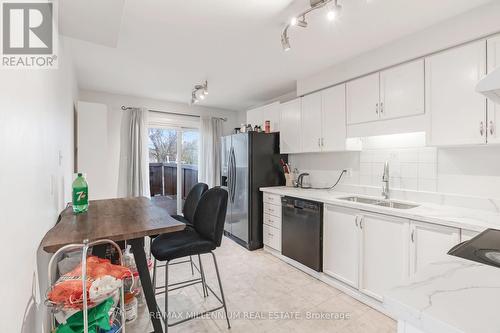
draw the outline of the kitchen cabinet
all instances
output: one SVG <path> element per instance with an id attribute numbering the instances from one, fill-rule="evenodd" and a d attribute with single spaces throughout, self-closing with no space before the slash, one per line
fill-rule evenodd
<path id="1" fill-rule="evenodd" d="M 281 205 L 281 198 L 278 194 L 264 193 L 263 196 L 263 241 L 264 245 L 273 249 L 281 253 L 281 227 L 282 223 L 281 212 L 282 214 Z"/>
<path id="2" fill-rule="evenodd" d="M 379 114 L 381 119 L 390 119 L 424 114 L 425 109 L 424 86 L 424 59 L 415 61 L 391 68 L 380 73 L 380 95 Z"/>
<path id="3" fill-rule="evenodd" d="M 425 62 L 426 74 L 425 82 L 426 100 L 426 109 L 430 116 L 430 123 L 429 144 L 436 146 L 443 146 L 477 144 L 486 144 L 487 129 L 486 118 L 486 98 L 475 92 L 476 84 L 486 72 L 486 41 L 478 41 L 445 51 L 426 58 Z"/>
<path id="4" fill-rule="evenodd" d="M 327 205 L 324 210 L 323 233 L 323 272 L 355 288 L 358 288 L 359 246 L 360 229 L 358 221 L 361 217 L 356 210 Z"/>
<path id="5" fill-rule="evenodd" d="M 379 107 L 380 93 L 379 89 L 380 85 L 380 77 L 378 72 L 349 82 L 347 83 L 346 90 L 347 120 L 347 124 L 355 124 L 378 120 L 379 118 Z"/>
<path id="6" fill-rule="evenodd" d="M 442 261 L 447 252 L 454 246 L 460 242 L 460 229 L 446 226 L 421 222 L 412 221 L 410 228 L 410 274 L 413 275 L 417 273 L 420 269 L 433 262 Z"/>
<path id="7" fill-rule="evenodd" d="M 359 220 L 361 231 L 361 258 L 359 285 L 360 291 L 376 299 L 381 300 L 385 291 L 400 284 L 408 278 L 408 240 L 409 220 L 398 218 L 378 214 L 366 213 Z"/>
<path id="8" fill-rule="evenodd" d="M 488 100 L 487 111 L 488 114 L 487 119 L 487 138 L 488 136 L 487 143 L 500 143 L 500 135 L 498 132 L 498 124 L 500 120 L 500 105 Z M 492 72 L 496 68 L 500 67 L 500 36 L 496 36 L 487 40 L 487 55 L 488 73 Z"/>
<path id="9" fill-rule="evenodd" d="M 270 122 L 271 132 L 278 132 L 280 129 L 280 105 L 277 101 L 276 103 L 272 103 L 258 108 L 252 109 L 247 111 L 247 124 L 251 124 L 253 128 L 256 125 L 261 126 L 264 131 L 265 121 L 269 120 Z"/>
<path id="10" fill-rule="evenodd" d="M 425 113 L 424 83 L 424 60 L 419 60 L 407 63 L 373 74 L 357 79 L 347 83 L 347 123 L 351 125 L 373 121 L 384 120 L 419 115 Z"/>
<path id="11" fill-rule="evenodd" d="M 301 129 L 300 133 L 301 149 L 302 152 L 317 152 L 321 151 L 321 138 L 322 116 L 322 99 L 321 92 L 318 92 L 302 97 L 301 124 Z"/>
<path id="12" fill-rule="evenodd" d="M 291 101 L 281 104 L 280 109 L 280 151 L 282 154 L 297 153 L 301 151 L 300 141 L 301 119 L 301 99 L 298 98 Z"/>
<path id="13" fill-rule="evenodd" d="M 321 136 L 321 151 L 342 151 L 346 150 L 346 120 L 345 97 L 345 83 L 325 90 L 321 92 L 322 104 Z"/>

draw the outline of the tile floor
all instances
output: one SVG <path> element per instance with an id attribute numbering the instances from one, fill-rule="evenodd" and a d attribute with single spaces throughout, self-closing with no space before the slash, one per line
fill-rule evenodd
<path id="1" fill-rule="evenodd" d="M 216 252 L 222 278 L 232 328 L 228 331 L 222 309 L 204 318 L 200 318 L 169 328 L 169 332 L 271 332 L 275 333 L 284 332 L 290 333 L 294 332 L 383 333 L 396 332 L 396 323 L 391 319 L 330 286 L 302 272 L 271 255 L 261 250 L 250 252 L 224 237 L 222 245 Z M 191 312 L 201 312 L 218 304 L 213 295 L 204 300 L 200 284 L 172 292 L 169 297 L 169 308 L 171 316 L 179 316 Z M 127 333 L 143 333 L 152 331 L 147 314 L 147 308 L 144 306 L 139 309 L 139 318 L 134 322 L 127 325 Z M 190 278 L 191 272 L 188 264 L 173 265 L 169 270 L 171 282 Z M 209 285 L 218 293 L 216 276 L 211 256 L 205 255 L 202 259 Z M 163 284 L 164 269 L 160 269 L 159 284 Z M 158 296 L 158 302 L 163 309 L 164 300 L 163 296 Z M 325 317 L 311 319 L 312 315 Z"/>

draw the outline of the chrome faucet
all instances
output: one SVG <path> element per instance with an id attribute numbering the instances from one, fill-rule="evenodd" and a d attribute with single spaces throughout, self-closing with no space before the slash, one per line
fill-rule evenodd
<path id="1" fill-rule="evenodd" d="M 302 173 L 298 176 L 297 180 L 294 185 L 299 188 L 303 188 L 303 179 L 305 176 L 309 176 L 309 173 Z"/>
<path id="2" fill-rule="evenodd" d="M 382 189 L 382 195 L 385 199 L 389 199 L 390 195 L 389 180 L 390 179 L 389 174 L 389 163 L 387 160 L 384 165 L 384 169 L 382 179 L 383 184 Z"/>

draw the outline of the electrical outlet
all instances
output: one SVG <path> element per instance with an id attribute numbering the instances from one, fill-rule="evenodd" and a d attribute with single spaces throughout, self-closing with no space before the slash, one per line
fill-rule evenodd
<path id="1" fill-rule="evenodd" d="M 352 168 L 348 168 L 346 173 L 347 177 L 352 177 L 352 172 L 353 172 Z"/>

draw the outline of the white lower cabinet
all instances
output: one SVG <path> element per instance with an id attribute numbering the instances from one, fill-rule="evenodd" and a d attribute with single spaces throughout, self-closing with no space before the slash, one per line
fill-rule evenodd
<path id="1" fill-rule="evenodd" d="M 281 212 L 281 198 L 278 194 L 264 193 L 263 196 L 263 241 L 264 245 L 281 252 L 281 227 L 282 223 Z"/>
<path id="2" fill-rule="evenodd" d="M 353 287 L 358 288 L 359 266 L 359 226 L 358 228 L 359 211 L 339 207 L 327 206 L 324 210 L 323 235 L 323 272 Z"/>
<path id="3" fill-rule="evenodd" d="M 359 222 L 361 231 L 360 280 L 360 284 L 359 289 L 364 293 L 376 299 L 381 300 L 385 291 L 398 285 L 405 281 L 408 277 L 408 240 L 409 220 L 370 213 L 364 214 Z"/>
<path id="4" fill-rule="evenodd" d="M 460 242 L 460 229 L 441 225 L 412 221 L 410 228 L 410 240 L 411 244 L 410 249 L 410 274 L 413 275 L 417 273 L 420 269 L 434 262 L 442 261 L 445 254 L 454 246 Z"/>

